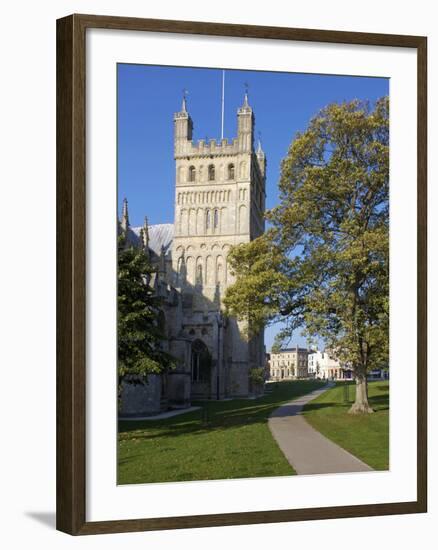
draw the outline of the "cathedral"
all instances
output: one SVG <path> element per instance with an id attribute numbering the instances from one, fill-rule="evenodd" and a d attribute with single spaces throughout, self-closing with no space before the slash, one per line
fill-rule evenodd
<path id="1" fill-rule="evenodd" d="M 189 407 L 193 399 L 221 399 L 230 397 L 248 397 L 260 390 L 251 380 L 251 370 L 265 365 L 264 336 L 262 332 L 248 340 L 243 333 L 243 323 L 223 314 L 223 298 L 227 287 L 234 282 L 227 263 L 227 255 L 231 246 L 249 242 L 264 233 L 266 158 L 260 144 L 254 148 L 254 115 L 246 93 L 243 104 L 237 111 L 237 137 L 232 139 L 192 141 L 193 125 L 184 96 L 181 110 L 174 115 L 175 203 L 174 224 L 148 225 L 146 217 L 143 227 L 130 227 L 127 202 L 124 200 L 119 229 L 124 235 L 128 245 L 142 248 L 156 268 L 156 273 L 152 281 L 155 291 L 163 300 L 160 324 L 166 337 L 162 347 L 177 359 L 178 367 L 164 374 L 148 376 L 146 383 L 139 384 L 126 380 L 122 385 L 120 414 L 125 417 L 152 414 L 171 408 Z"/>

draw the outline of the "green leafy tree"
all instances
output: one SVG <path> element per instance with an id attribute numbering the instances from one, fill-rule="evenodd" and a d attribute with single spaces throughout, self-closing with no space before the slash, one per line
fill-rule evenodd
<path id="1" fill-rule="evenodd" d="M 257 389 L 262 390 L 265 383 L 265 369 L 262 367 L 256 367 L 258 368 L 253 368 L 250 370 L 249 377 L 251 383 L 252 383 L 253 387 Z"/>
<path id="2" fill-rule="evenodd" d="M 147 257 L 142 250 L 131 247 L 125 248 L 123 235 L 119 237 L 118 270 L 118 366 L 119 386 L 124 376 L 135 375 L 134 379 L 142 380 L 147 374 L 163 372 L 175 365 L 175 360 L 169 354 L 162 350 L 162 343 L 164 336 L 160 322 L 160 299 L 155 295 L 150 283 L 151 277 L 154 271 Z"/>
<path id="3" fill-rule="evenodd" d="M 273 344 L 271 348 L 271 352 L 275 354 L 276 353 L 280 353 L 282 348 L 281 343 L 281 341 L 279 341 L 276 339 L 275 339 Z"/>
<path id="4" fill-rule="evenodd" d="M 367 103 L 356 100 L 327 106 L 310 122 L 306 131 L 296 135 L 282 164 L 279 186 L 281 201 L 266 215 L 272 226 L 264 235 L 252 242 L 234 247 L 229 254 L 230 265 L 236 277 L 236 283 L 227 289 L 225 303 L 230 313 L 247 321 L 248 331 L 259 330 L 266 324 L 281 320 L 287 323 L 278 340 L 290 338 L 296 329 L 301 328 L 309 338 L 322 337 L 334 356 L 344 364 L 353 368 L 356 381 L 356 398 L 350 413 L 372 413 L 368 402 L 367 370 L 388 365 L 389 311 L 389 156 L 388 98 L 382 98 L 372 107 Z"/>

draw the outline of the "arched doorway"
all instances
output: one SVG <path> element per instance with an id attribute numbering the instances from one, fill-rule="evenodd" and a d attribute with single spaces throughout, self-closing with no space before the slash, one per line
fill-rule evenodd
<path id="1" fill-rule="evenodd" d="M 191 375 L 192 389 L 191 394 L 195 397 L 210 397 L 211 375 L 211 355 L 206 345 L 201 340 L 197 339 L 192 343 L 191 358 Z"/>

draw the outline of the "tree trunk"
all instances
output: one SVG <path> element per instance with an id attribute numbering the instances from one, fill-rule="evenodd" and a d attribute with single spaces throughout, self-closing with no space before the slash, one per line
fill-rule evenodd
<path id="1" fill-rule="evenodd" d="M 367 383 L 366 370 L 362 371 L 361 368 L 360 372 L 356 372 L 356 390 L 355 401 L 349 410 L 349 414 L 367 414 L 375 412 L 370 406 L 368 400 L 368 390 Z"/>

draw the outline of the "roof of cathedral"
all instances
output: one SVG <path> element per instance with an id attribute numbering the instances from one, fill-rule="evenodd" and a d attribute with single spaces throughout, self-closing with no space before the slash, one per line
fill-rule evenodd
<path id="1" fill-rule="evenodd" d="M 162 247 L 163 247 L 166 255 L 170 253 L 174 234 L 174 224 L 157 224 L 148 226 L 149 244 L 149 249 L 160 256 Z M 131 227 L 132 231 L 139 240 L 140 238 L 140 232 L 143 227 Z"/>

